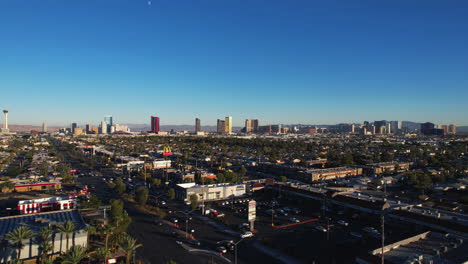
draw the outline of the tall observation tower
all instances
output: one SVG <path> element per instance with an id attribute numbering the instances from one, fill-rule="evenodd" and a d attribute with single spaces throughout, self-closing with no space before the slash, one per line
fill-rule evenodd
<path id="1" fill-rule="evenodd" d="M 1 130 L 2 133 L 9 133 L 8 122 L 8 110 L 4 109 L 6 110 L 3 110 L 4 115 L 4 119 L 3 128 Z"/>

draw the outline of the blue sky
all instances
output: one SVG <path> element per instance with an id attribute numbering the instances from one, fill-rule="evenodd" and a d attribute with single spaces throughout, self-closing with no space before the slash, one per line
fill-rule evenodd
<path id="1" fill-rule="evenodd" d="M 341 122 L 361 122 L 365 120 L 407 120 L 468 125 L 468 1 L 371 0 L 367 1 L 330 0 L 169 0 L 10 0 L 0 0 L 0 108 L 9 108 L 11 124 L 32 124 L 67 125 L 72 122 L 97 124 L 107 114 L 112 114 L 117 123 L 149 123 L 150 115 L 161 116 L 161 124 L 193 124 L 194 117 L 199 117 L 204 125 L 214 125 L 218 117 L 233 116 L 234 125 L 242 125 L 245 118 L 259 118 L 261 123 L 298 123 L 329 124 Z"/>

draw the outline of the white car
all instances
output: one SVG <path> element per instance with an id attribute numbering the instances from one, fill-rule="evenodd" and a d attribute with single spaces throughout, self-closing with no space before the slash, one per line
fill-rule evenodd
<path id="1" fill-rule="evenodd" d="M 254 236 L 252 232 L 248 231 L 249 232 L 246 232 L 240 235 L 241 238 L 246 238 L 253 237 Z"/>

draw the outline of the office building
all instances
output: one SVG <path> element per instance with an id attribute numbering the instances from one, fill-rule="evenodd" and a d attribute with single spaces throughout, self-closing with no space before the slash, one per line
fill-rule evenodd
<path id="1" fill-rule="evenodd" d="M 90 124 L 86 124 L 86 134 L 91 134 L 93 129 L 92 130 L 92 125 Z"/>
<path id="2" fill-rule="evenodd" d="M 149 132 L 154 133 L 158 133 L 160 130 L 160 118 L 155 116 L 151 116 L 151 131 Z"/>
<path id="3" fill-rule="evenodd" d="M 232 117 L 225 117 L 225 131 L 223 132 L 228 133 L 232 133 Z"/>
<path id="4" fill-rule="evenodd" d="M 114 123 L 113 122 L 113 116 L 111 115 L 106 115 L 108 116 L 104 116 L 104 121 L 106 122 L 107 126 L 107 133 L 111 133 L 111 127 L 112 127 Z"/>
<path id="5" fill-rule="evenodd" d="M 225 121 L 223 120 L 218 119 L 217 122 L 217 133 L 222 134 L 225 132 Z"/>
<path id="6" fill-rule="evenodd" d="M 427 122 L 421 124 L 421 134 L 426 135 L 444 135 L 444 129 L 437 128 L 436 129 L 434 124 L 429 122 Z"/>
<path id="7" fill-rule="evenodd" d="M 387 129 L 386 127 L 387 123 L 387 121 L 383 120 L 379 121 L 374 121 L 375 130 L 377 134 L 385 134 Z"/>
<path id="8" fill-rule="evenodd" d="M 102 121 L 100 127 L 100 134 L 107 134 L 108 129 L 107 128 L 107 123 L 104 121 Z"/>
<path id="9" fill-rule="evenodd" d="M 72 123 L 71 127 L 71 131 L 73 135 L 75 132 L 76 127 L 77 129 L 77 123 Z"/>
<path id="10" fill-rule="evenodd" d="M 452 134 L 455 135 L 456 133 L 456 125 L 454 124 L 450 124 L 448 127 L 448 134 Z"/>
<path id="11" fill-rule="evenodd" d="M 246 119 L 245 123 L 245 127 L 246 133 L 257 133 L 258 131 L 259 124 L 258 119 Z"/>
<path id="12" fill-rule="evenodd" d="M 201 123 L 199 118 L 196 118 L 195 121 L 195 133 L 201 132 Z"/>
<path id="13" fill-rule="evenodd" d="M 444 131 L 444 134 L 448 134 L 448 126 L 446 125 L 441 125 L 438 127 Z"/>
<path id="14" fill-rule="evenodd" d="M 1 132 L 5 133 L 9 133 L 8 120 L 8 115 L 9 111 L 5 109 L 6 110 L 3 110 L 4 115 L 4 119 L 3 128 L 2 127 Z"/>
<path id="15" fill-rule="evenodd" d="M 73 136 L 79 136 L 84 134 L 84 132 L 83 128 L 75 127 L 73 134 Z"/>
<path id="16" fill-rule="evenodd" d="M 45 122 L 43 122 L 42 125 L 42 132 L 46 133 L 47 131 L 47 126 Z"/>

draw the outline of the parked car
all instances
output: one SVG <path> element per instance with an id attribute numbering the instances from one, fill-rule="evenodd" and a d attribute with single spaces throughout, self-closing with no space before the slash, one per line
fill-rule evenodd
<path id="1" fill-rule="evenodd" d="M 316 226 L 315 229 L 322 232 L 327 232 L 327 229 L 322 226 Z"/>
<path id="2" fill-rule="evenodd" d="M 223 246 L 219 246 L 216 248 L 219 253 L 223 253 L 223 254 L 227 253 L 227 249 Z"/>
<path id="3" fill-rule="evenodd" d="M 193 240 L 189 239 L 188 241 L 187 239 L 187 243 L 188 243 L 192 245 L 199 246 L 202 244 L 197 240 Z"/>
<path id="4" fill-rule="evenodd" d="M 289 221 L 295 223 L 299 223 L 300 222 L 297 218 L 293 217 L 289 218 Z"/>
<path id="5" fill-rule="evenodd" d="M 344 226 L 348 226 L 349 225 L 346 221 L 342 220 L 338 220 L 340 221 L 337 221 L 337 223 Z"/>
<path id="6" fill-rule="evenodd" d="M 248 231 L 246 232 L 245 232 L 239 236 L 242 238 L 246 238 L 253 237 L 254 235 L 252 232 Z"/>

